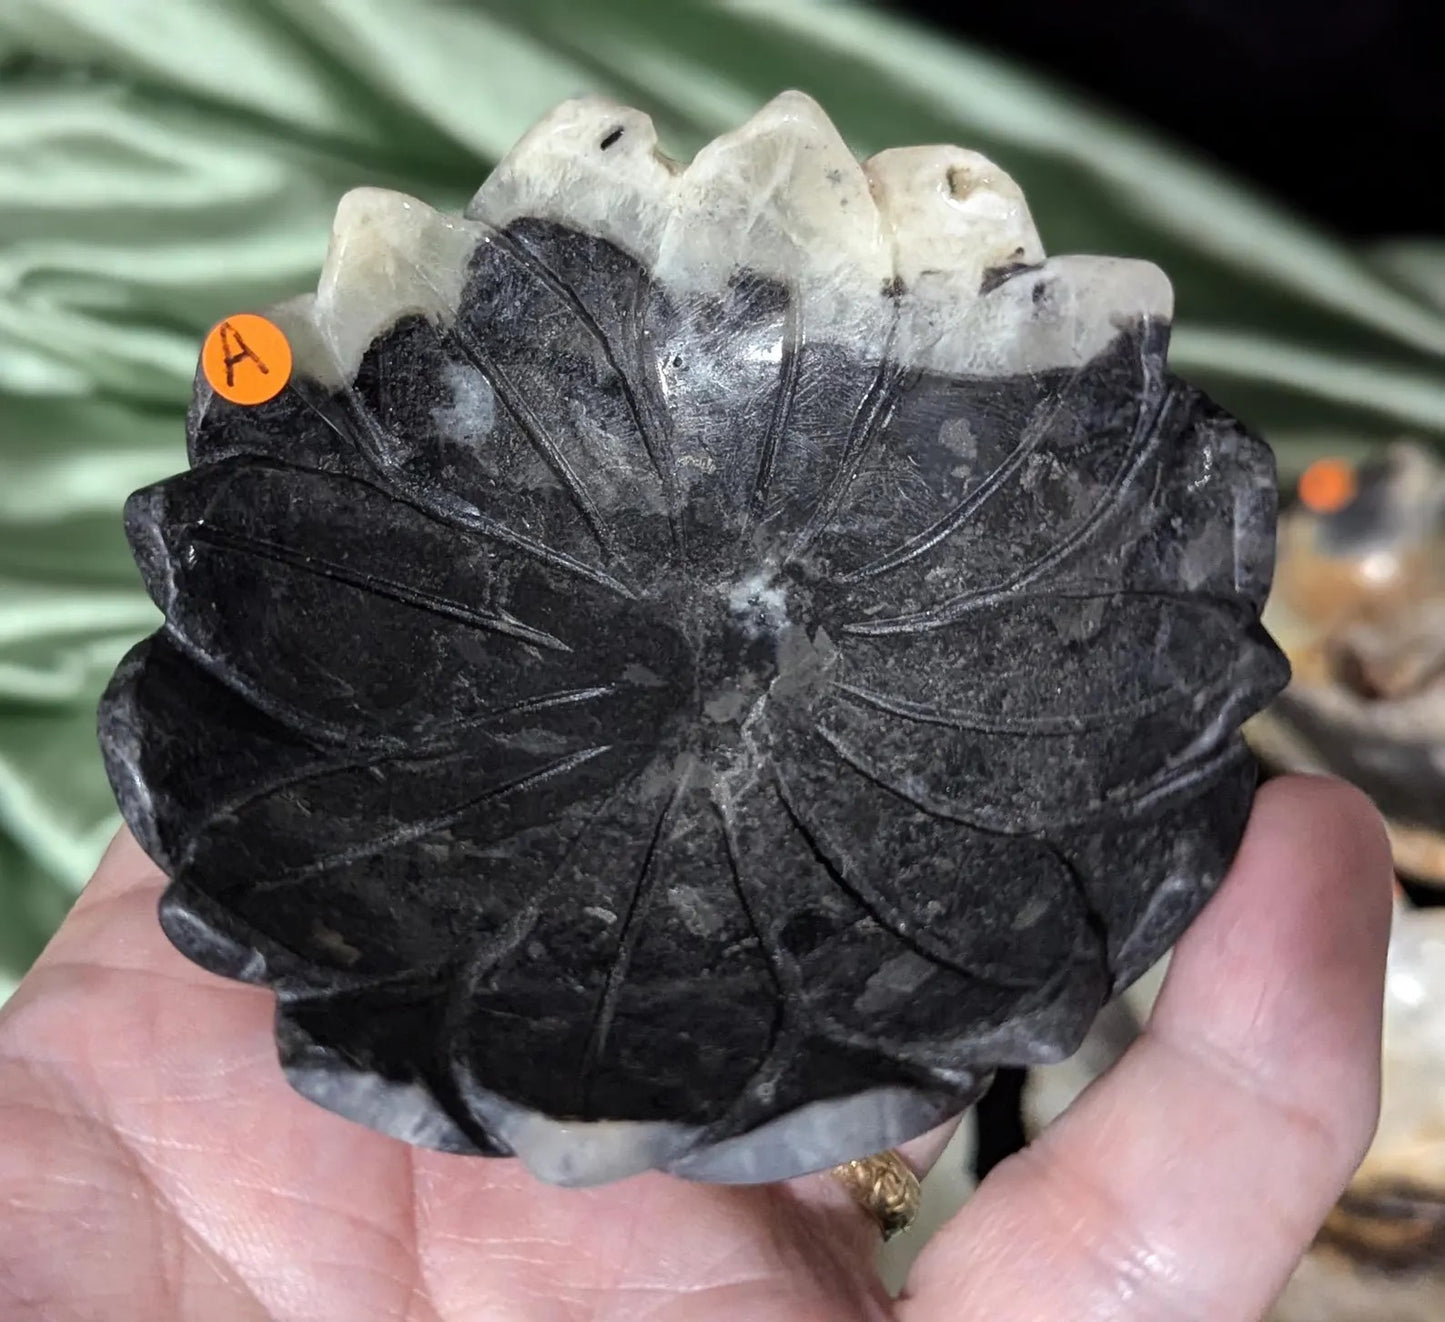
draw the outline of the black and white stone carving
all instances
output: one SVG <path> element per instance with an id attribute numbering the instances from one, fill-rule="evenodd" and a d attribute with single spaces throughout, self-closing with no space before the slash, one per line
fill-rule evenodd
<path id="1" fill-rule="evenodd" d="M 204 967 L 276 990 L 281 1061 L 293 1085 L 325 1107 L 408 1141 L 460 1152 L 518 1155 L 544 1180 L 586 1184 L 653 1167 L 719 1182 L 780 1179 L 898 1143 L 968 1105 L 998 1065 L 1057 1060 L 1076 1047 L 1101 1005 L 1164 952 L 1208 897 L 1237 848 L 1255 777 L 1236 727 L 1283 685 L 1287 668 L 1257 619 L 1271 573 L 1276 490 L 1268 448 L 1165 368 L 1171 288 L 1154 265 L 1105 257 L 1045 258 L 1019 188 L 992 163 L 954 147 L 889 150 L 859 166 L 817 105 L 789 93 L 681 167 L 661 157 L 645 116 L 595 99 L 565 104 L 521 141 L 459 218 L 378 189 L 344 198 L 318 292 L 270 311 L 295 350 L 292 382 L 268 404 L 241 408 L 199 384 L 189 424 L 191 470 L 134 495 L 126 523 L 145 580 L 167 623 L 123 662 L 101 706 L 101 740 L 123 815 L 171 880 L 160 915 L 171 941 Z"/>

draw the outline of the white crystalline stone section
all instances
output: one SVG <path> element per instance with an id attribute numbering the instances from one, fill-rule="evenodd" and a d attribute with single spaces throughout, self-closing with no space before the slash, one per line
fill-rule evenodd
<path id="1" fill-rule="evenodd" d="M 820 106 L 799 92 L 776 97 L 746 124 L 708 144 L 682 171 L 657 154 L 655 130 L 646 116 L 595 97 L 567 102 L 526 135 L 476 195 L 467 214 L 498 227 L 529 214 L 606 238 L 648 265 L 663 284 L 678 292 L 718 293 L 744 268 L 791 287 L 803 340 L 838 342 L 940 372 L 998 374 L 1080 365 L 1098 352 L 1131 320 L 1171 318 L 1173 298 L 1167 277 L 1149 262 L 1068 256 L 983 291 L 986 273 L 1011 266 L 1040 264 L 1045 256 L 1022 193 L 1008 174 L 976 152 L 945 146 L 888 150 L 859 165 Z"/>
<path id="2" fill-rule="evenodd" d="M 664 1164 L 695 1142 L 700 1132 L 697 1127 L 662 1121 L 573 1121 L 553 1118 L 518 1105 L 464 1078 L 463 1087 L 470 1105 L 494 1136 L 507 1146 L 537 1178 L 552 1184 L 575 1187 L 599 1184 L 624 1178 Z"/>
<path id="3" fill-rule="evenodd" d="M 1047 261 L 1021 189 L 1004 171 L 980 154 L 954 146 L 891 149 L 871 157 L 864 165 L 878 209 L 890 232 L 894 271 L 907 291 L 899 301 L 893 354 L 902 361 L 946 373 L 996 375 L 1083 364 L 1107 346 L 1127 321 L 1143 318 L 1167 321 L 1172 313 L 1172 289 L 1162 271 L 1151 263 L 1116 258 L 1064 257 Z M 1016 266 L 1041 266 L 1037 271 L 1024 271 L 984 292 L 987 273 Z"/>
<path id="4" fill-rule="evenodd" d="M 887 325 L 884 289 L 893 275 L 893 260 L 882 220 L 863 171 L 822 109 L 808 97 L 792 91 L 775 98 L 743 126 L 705 146 L 676 181 L 673 212 L 664 231 L 656 271 L 661 283 L 680 291 L 720 292 L 739 269 L 753 271 L 791 286 L 802 337 L 882 350 Z"/>
<path id="5" fill-rule="evenodd" d="M 1037 270 L 1022 272 L 969 301 L 930 297 L 927 288 L 902 302 L 894 353 L 902 361 L 944 373 L 1002 375 L 1083 365 L 1108 346 L 1123 327 L 1136 320 L 1168 322 L 1172 314 L 1172 287 L 1163 272 L 1151 263 L 1129 259 L 1066 255 L 1045 261 Z"/>
<path id="6" fill-rule="evenodd" d="M 586 97 L 560 105 L 522 138 L 475 195 L 464 218 L 445 216 L 409 197 L 379 189 L 357 189 L 342 200 L 319 290 L 309 316 L 329 350 L 316 374 L 333 387 L 351 378 L 369 341 L 408 313 L 453 317 L 472 250 L 490 233 L 529 215 L 605 239 L 639 260 L 676 294 L 720 294 L 743 269 L 788 285 L 793 296 L 794 335 L 802 342 L 843 344 L 864 354 L 951 374 L 996 375 L 1082 365 L 1132 321 L 1170 319 L 1173 298 L 1167 277 L 1148 262 L 1098 257 L 1045 258 L 1021 190 L 1005 172 L 979 154 L 950 146 L 886 150 L 860 166 L 820 107 L 801 92 L 775 98 L 744 125 L 708 144 L 684 170 L 658 153 L 655 129 L 646 115 L 601 98 Z M 1036 265 L 984 290 L 990 271 Z M 304 305 L 291 314 L 306 322 Z"/>
<path id="7" fill-rule="evenodd" d="M 530 1113 L 516 1117 L 497 1132 L 536 1177 L 548 1183 L 572 1187 L 583 1187 L 616 1181 L 650 1169 L 665 1161 L 671 1152 L 693 1140 L 696 1131 L 688 1127 L 660 1122 L 622 1121 L 565 1122 Z"/>
<path id="8" fill-rule="evenodd" d="M 849 1096 L 807 1104 L 748 1133 L 728 1139 L 670 1162 L 665 1169 L 686 1178 L 718 1183 L 759 1183 L 800 1176 L 839 1164 L 839 1153 L 865 1154 L 885 1150 L 916 1137 L 945 1119 L 935 1106 L 908 1088 L 884 1087 Z"/>
<path id="9" fill-rule="evenodd" d="M 405 194 L 377 188 L 360 188 L 347 193 L 340 202 L 311 315 L 319 337 L 329 351 L 329 370 L 314 374 L 334 388 L 352 379 L 371 340 L 408 315 L 422 314 L 446 323 L 454 319 L 466 277 L 468 260 L 485 234 L 484 228 L 455 216 L 444 214 Z"/>
<path id="10" fill-rule="evenodd" d="M 673 207 L 672 196 L 677 165 L 658 153 L 656 131 L 648 115 L 601 97 L 585 97 L 563 103 L 525 134 L 486 180 L 467 207 L 466 216 L 500 229 L 517 219 L 529 216 L 555 220 L 577 230 L 606 239 L 650 267 L 654 266 L 662 234 Z"/>
<path id="11" fill-rule="evenodd" d="M 977 294 L 985 273 L 995 268 L 1041 262 L 1045 254 L 1020 187 L 1005 172 L 977 152 L 950 146 L 893 148 L 870 157 L 863 167 L 879 212 L 889 232 L 893 271 L 911 291 L 930 290 L 929 297 L 971 301 Z"/>
<path id="12" fill-rule="evenodd" d="M 294 297 L 267 309 L 266 314 L 285 334 L 293 353 L 293 373 L 317 378 L 333 388 L 344 383 L 344 379 L 339 379 L 333 351 L 316 319 L 316 293 L 309 293 Z"/>

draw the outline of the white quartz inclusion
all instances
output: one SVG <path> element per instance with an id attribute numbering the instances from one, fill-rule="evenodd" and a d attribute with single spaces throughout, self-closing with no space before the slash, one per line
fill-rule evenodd
<path id="1" fill-rule="evenodd" d="M 728 609 L 748 638 L 755 638 L 767 633 L 777 634 L 787 623 L 785 590 L 775 584 L 767 573 L 758 572 L 734 584 L 728 591 Z"/>
<path id="2" fill-rule="evenodd" d="M 448 439 L 467 444 L 474 444 L 484 439 L 491 431 L 495 418 L 495 394 L 484 374 L 476 367 L 463 362 L 449 361 L 444 368 L 445 381 L 450 390 L 450 401 L 432 410 L 432 420 L 439 433 Z"/>

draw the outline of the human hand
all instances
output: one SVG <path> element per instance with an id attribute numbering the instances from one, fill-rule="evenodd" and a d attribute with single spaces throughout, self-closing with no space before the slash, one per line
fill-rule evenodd
<path id="1" fill-rule="evenodd" d="M 948 1322 L 1254 1320 L 1264 1313 L 1362 1156 L 1373 1130 L 1378 1098 L 1382 982 L 1390 916 L 1390 860 L 1377 815 L 1360 794 L 1335 782 L 1292 777 L 1263 787 L 1233 872 L 1179 946 L 1148 1029 L 1120 1062 L 1024 1152 L 1001 1165 L 922 1252 L 900 1300 L 889 1300 L 873 1268 L 876 1228 L 828 1175 L 752 1188 L 697 1185 L 654 1173 L 597 1189 L 561 1190 L 538 1184 L 516 1163 L 419 1151 L 330 1115 L 291 1092 L 275 1062 L 270 994 L 206 974 L 168 946 L 154 917 L 162 878 L 127 834 L 117 839 L 59 934 L 0 1016 L 0 1316 L 7 1322 L 654 1322 Z M 933 1134 L 904 1149 L 919 1166 L 935 1160 L 943 1139 Z"/>

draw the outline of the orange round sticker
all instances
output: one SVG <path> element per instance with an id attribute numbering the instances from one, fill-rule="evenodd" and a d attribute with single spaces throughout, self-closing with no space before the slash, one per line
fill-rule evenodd
<path id="1" fill-rule="evenodd" d="M 271 399 L 285 387 L 292 369 L 292 351 L 284 332 L 271 321 L 259 315 L 243 313 L 225 319 L 212 328 L 205 340 L 201 356 L 202 369 L 208 382 L 218 394 L 237 404 L 256 405 Z"/>
<path id="2" fill-rule="evenodd" d="M 1330 514 L 1342 509 L 1353 500 L 1357 489 L 1357 478 L 1354 468 L 1343 459 L 1325 458 L 1314 462 L 1301 475 L 1298 486 L 1299 499 L 1308 509 L 1317 514 Z"/>

